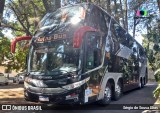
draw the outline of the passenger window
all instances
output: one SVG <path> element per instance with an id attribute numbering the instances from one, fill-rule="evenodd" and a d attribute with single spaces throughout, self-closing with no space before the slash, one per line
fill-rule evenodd
<path id="1" fill-rule="evenodd" d="M 99 36 L 97 36 L 93 34 L 92 35 L 90 34 L 88 35 L 87 35 L 85 43 L 86 43 L 86 49 L 85 47 L 86 51 L 86 69 L 92 69 L 98 67 L 100 64 L 101 66 L 102 60 L 102 50 L 101 52 L 102 48 L 102 38 Z"/>
<path id="2" fill-rule="evenodd" d="M 108 21 L 106 20 L 105 19 L 104 13 L 102 12 L 100 12 L 99 25 L 100 23 L 99 27 L 100 25 L 100 30 L 105 33 L 107 32 L 109 26 L 108 25 Z"/>
<path id="3" fill-rule="evenodd" d="M 144 55 L 144 52 L 142 48 L 140 48 L 139 51 L 139 55 L 142 56 Z"/>
<path id="4" fill-rule="evenodd" d="M 122 44 L 126 46 L 127 46 L 127 39 L 126 35 L 127 33 L 126 32 L 116 21 L 112 20 L 111 29 L 113 33 L 114 35 L 115 33 L 116 39 L 116 40 L 120 42 Z"/>
<path id="5" fill-rule="evenodd" d="M 133 42 L 132 53 L 134 57 L 132 57 L 136 60 L 138 57 L 137 45 L 136 42 Z"/>

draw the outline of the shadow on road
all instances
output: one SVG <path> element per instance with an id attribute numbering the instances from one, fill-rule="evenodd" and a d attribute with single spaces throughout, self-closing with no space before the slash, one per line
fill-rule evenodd
<path id="1" fill-rule="evenodd" d="M 0 85 L 0 90 L 3 89 L 12 89 L 19 88 L 23 88 L 25 86 L 23 84 L 11 83 L 7 84 L 9 85 Z"/>

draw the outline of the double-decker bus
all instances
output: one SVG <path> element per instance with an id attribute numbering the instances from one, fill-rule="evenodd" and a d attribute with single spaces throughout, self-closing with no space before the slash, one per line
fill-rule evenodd
<path id="1" fill-rule="evenodd" d="M 25 99 L 31 101 L 43 102 L 52 103 L 77 103 L 82 104 L 89 103 L 97 101 L 102 104 L 105 105 L 110 103 L 112 99 L 117 100 L 122 96 L 123 92 L 133 89 L 138 88 L 142 88 L 147 82 L 147 61 L 144 48 L 128 33 L 116 22 L 114 18 L 110 16 L 107 12 L 100 7 L 96 5 L 89 3 L 82 3 L 80 4 L 72 5 L 57 9 L 55 12 L 47 13 L 40 22 L 34 36 L 32 37 L 22 37 L 12 42 L 12 50 L 15 50 L 15 45 L 17 40 L 27 39 L 31 39 L 30 48 L 28 57 L 27 62 L 27 73 L 24 83 L 24 91 Z"/>

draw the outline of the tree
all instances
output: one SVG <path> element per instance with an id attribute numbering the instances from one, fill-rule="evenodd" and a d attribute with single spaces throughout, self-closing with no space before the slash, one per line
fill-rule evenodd
<path id="1" fill-rule="evenodd" d="M 11 13 L 7 16 L 11 16 L 11 14 L 15 14 L 13 15 L 16 17 L 17 21 L 15 22 L 9 22 L 6 20 L 10 17 L 7 17 L 4 19 L 2 27 L 12 29 L 14 33 L 14 34 L 18 35 L 16 34 L 23 35 L 28 35 L 32 36 L 37 25 L 37 24 L 42 16 L 43 16 L 45 11 L 43 5 L 43 3 L 41 1 L 37 0 L 26 0 L 28 1 L 20 0 L 15 1 L 13 0 L 9 0 L 9 2 L 10 3 L 6 4 L 6 11 L 10 11 Z"/>
<path id="2" fill-rule="evenodd" d="M 0 0 L 0 25 L 1 27 L 1 23 L 3 12 L 4 8 L 5 0 Z"/>
<path id="3" fill-rule="evenodd" d="M 27 52 L 28 54 L 28 49 L 25 49 L 25 50 L 22 48 L 21 48 L 20 44 L 17 44 L 17 52 L 14 54 L 13 55 L 10 51 L 10 41 L 9 39 L 5 37 L 1 37 L 0 40 L 0 64 L 2 66 L 7 67 L 7 70 L 14 70 L 14 69 L 18 71 L 18 70 L 22 69 L 23 70 L 25 69 L 26 59 L 25 61 L 26 57 Z"/>
<path id="4" fill-rule="evenodd" d="M 158 16 L 158 14 L 160 11 L 159 4 L 159 0 L 157 0 L 157 7 L 159 7 L 155 10 L 155 14 L 149 16 L 151 17 L 147 19 L 145 23 L 145 27 L 147 27 L 147 34 L 144 35 L 145 39 L 144 40 L 143 46 L 146 48 L 147 56 L 149 64 L 150 69 L 151 69 L 155 72 L 154 74 L 156 81 L 158 81 L 160 84 L 160 26 L 159 28 L 160 24 L 160 20 Z M 160 85 L 157 85 L 159 86 L 155 89 L 154 93 L 154 97 L 159 97 L 160 91 Z M 159 9 L 159 11 L 156 10 Z"/>
<path id="5" fill-rule="evenodd" d="M 4 17 L 3 23 L 1 27 L 4 28 L 10 29 L 13 31 L 13 35 L 17 36 L 21 36 L 28 35 L 32 36 L 40 19 L 44 14 L 45 12 L 42 1 L 36 0 L 26 0 L 28 1 L 20 0 L 9 0 L 8 4 L 6 4 L 5 11 L 6 9 L 5 19 Z M 0 65 L 2 65 L 8 67 L 9 71 L 11 69 L 17 69 L 15 70 L 23 69 L 25 68 L 26 54 L 28 53 L 28 49 L 24 49 L 24 48 L 28 43 L 27 41 L 23 41 L 18 43 L 17 46 L 17 50 L 15 54 L 11 54 L 10 51 L 10 43 L 9 39 L 3 37 L 2 35 L 0 47 L 1 48 Z M 16 19 L 16 21 L 7 21 L 8 19 L 13 14 Z"/>

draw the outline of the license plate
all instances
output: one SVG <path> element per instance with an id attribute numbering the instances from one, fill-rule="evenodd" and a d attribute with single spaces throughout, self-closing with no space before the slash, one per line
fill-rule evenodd
<path id="1" fill-rule="evenodd" d="M 44 96 L 39 96 L 39 101 L 41 101 L 46 102 L 44 101 L 49 101 L 49 98 Z"/>

